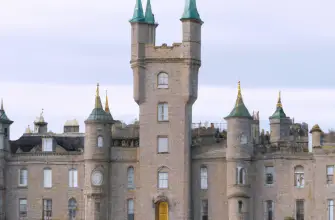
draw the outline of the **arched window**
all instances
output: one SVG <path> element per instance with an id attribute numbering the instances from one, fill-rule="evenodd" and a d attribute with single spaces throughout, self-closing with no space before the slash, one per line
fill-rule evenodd
<path id="1" fill-rule="evenodd" d="M 70 220 L 75 220 L 77 207 L 77 203 L 75 199 L 74 198 L 70 198 L 72 199 L 69 199 L 68 203 L 69 219 Z"/>
<path id="2" fill-rule="evenodd" d="M 98 148 L 99 147 L 103 147 L 103 137 L 102 136 L 98 136 L 97 141 Z"/>
<path id="3" fill-rule="evenodd" d="M 128 186 L 127 185 L 128 189 L 134 189 L 135 184 L 134 183 L 134 168 L 132 167 L 128 167 L 127 172 Z"/>
<path id="4" fill-rule="evenodd" d="M 298 188 L 303 188 L 304 186 L 305 181 L 304 178 L 304 170 L 303 166 L 299 165 L 294 168 L 295 185 Z"/>
<path id="5" fill-rule="evenodd" d="M 168 88 L 168 74 L 164 72 L 162 72 L 158 74 L 157 76 L 158 86 L 156 87 L 161 88 Z"/>
<path id="6" fill-rule="evenodd" d="M 238 202 L 238 212 L 241 213 L 242 213 L 243 209 L 243 203 L 240 199 Z"/>
<path id="7" fill-rule="evenodd" d="M 127 204 L 128 202 L 127 207 L 127 220 L 134 220 L 134 200 L 132 199 L 128 199 Z"/>
<path id="8" fill-rule="evenodd" d="M 168 187 L 168 168 L 163 166 L 164 167 L 159 168 L 158 173 L 158 188 L 163 189 L 167 189 Z"/>
<path id="9" fill-rule="evenodd" d="M 237 167 L 236 170 L 236 184 L 246 184 L 246 172 L 245 168 L 239 167 Z"/>
<path id="10" fill-rule="evenodd" d="M 208 172 L 207 167 L 203 166 L 200 169 L 201 186 L 201 189 L 207 189 L 208 187 Z"/>

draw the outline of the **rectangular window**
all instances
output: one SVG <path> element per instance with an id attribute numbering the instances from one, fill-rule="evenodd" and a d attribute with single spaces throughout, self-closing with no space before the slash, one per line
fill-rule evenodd
<path id="1" fill-rule="evenodd" d="M 52 152 L 53 150 L 53 139 L 51 138 L 44 138 L 43 141 L 42 145 L 43 147 L 43 151 L 46 152 Z"/>
<path id="2" fill-rule="evenodd" d="M 28 174 L 28 170 L 26 169 L 20 169 L 19 172 L 19 186 L 27 186 Z"/>
<path id="3" fill-rule="evenodd" d="M 50 169 L 44 169 L 44 187 L 47 188 L 51 188 L 52 186 L 52 170 Z"/>
<path id="4" fill-rule="evenodd" d="M 19 217 L 27 217 L 27 199 L 19 199 Z"/>
<path id="5" fill-rule="evenodd" d="M 334 220 L 334 200 L 328 200 L 328 220 Z"/>
<path id="6" fill-rule="evenodd" d="M 69 187 L 78 187 L 78 171 L 76 169 L 73 169 L 69 170 Z"/>
<path id="7" fill-rule="evenodd" d="M 327 184 L 333 184 L 334 182 L 333 183 L 334 173 L 334 166 L 327 166 Z"/>
<path id="8" fill-rule="evenodd" d="M 201 220 L 208 220 L 208 200 L 202 200 L 201 213 Z"/>
<path id="9" fill-rule="evenodd" d="M 304 200 L 296 200 L 296 220 L 304 220 Z"/>
<path id="10" fill-rule="evenodd" d="M 127 208 L 127 218 L 128 216 L 127 220 L 134 220 L 134 201 L 133 199 L 129 199 L 128 201 Z"/>
<path id="11" fill-rule="evenodd" d="M 159 188 L 164 189 L 168 188 L 168 173 L 166 172 L 159 172 Z"/>
<path id="12" fill-rule="evenodd" d="M 168 121 L 168 103 L 159 103 L 158 106 L 158 121 Z"/>
<path id="13" fill-rule="evenodd" d="M 167 153 L 168 151 L 168 138 L 166 137 L 158 137 L 158 153 Z"/>
<path id="14" fill-rule="evenodd" d="M 274 219 L 273 215 L 274 217 L 274 202 L 272 200 L 268 200 L 264 202 L 265 218 L 263 219 L 268 220 L 272 220 Z"/>
<path id="15" fill-rule="evenodd" d="M 52 217 L 52 200 L 50 199 L 43 199 L 43 208 L 42 219 L 45 220 L 50 219 L 47 217 Z"/>
<path id="16" fill-rule="evenodd" d="M 201 167 L 200 171 L 201 185 L 201 189 L 208 189 L 208 176 L 207 167 Z"/>
<path id="17" fill-rule="evenodd" d="M 268 185 L 272 185 L 274 181 L 274 167 L 272 166 L 266 166 L 265 169 L 265 183 Z"/>

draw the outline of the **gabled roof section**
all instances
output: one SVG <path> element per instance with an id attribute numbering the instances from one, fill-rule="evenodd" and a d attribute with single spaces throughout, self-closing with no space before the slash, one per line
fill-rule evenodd
<path id="1" fill-rule="evenodd" d="M 271 117 L 270 115 L 270 119 L 280 119 L 287 118 L 287 117 L 283 109 L 282 103 L 281 100 L 281 93 L 279 90 L 278 102 L 277 100 L 276 110 L 272 115 Z"/>
<path id="2" fill-rule="evenodd" d="M 238 92 L 236 102 L 234 107 L 230 114 L 226 117 L 224 118 L 226 119 L 234 117 L 244 118 L 248 118 L 252 119 L 251 115 L 250 114 L 243 101 L 241 90 L 240 81 L 238 83 Z"/>

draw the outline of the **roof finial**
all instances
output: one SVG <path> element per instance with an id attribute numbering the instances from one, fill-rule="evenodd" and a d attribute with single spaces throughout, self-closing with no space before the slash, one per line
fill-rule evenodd
<path id="1" fill-rule="evenodd" d="M 95 108 L 102 108 L 101 99 L 100 100 L 99 89 L 99 83 L 97 83 L 96 94 L 95 104 Z"/>
<path id="2" fill-rule="evenodd" d="M 282 108 L 281 97 L 281 91 L 279 91 L 278 99 L 277 104 L 277 108 Z"/>
<path id="3" fill-rule="evenodd" d="M 4 110 L 3 103 L 3 99 L 1 97 L 1 106 L 0 110 Z"/>
<path id="4" fill-rule="evenodd" d="M 110 112 L 109 107 L 108 98 L 107 89 L 106 91 L 106 97 L 105 108 L 105 112 L 109 112 L 108 113 Z"/>
<path id="5" fill-rule="evenodd" d="M 242 96 L 241 89 L 240 81 L 238 81 L 238 92 L 236 102 L 236 106 L 242 102 L 243 102 Z"/>

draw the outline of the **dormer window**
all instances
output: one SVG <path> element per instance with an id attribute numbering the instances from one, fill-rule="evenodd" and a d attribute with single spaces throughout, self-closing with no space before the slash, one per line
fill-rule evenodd
<path id="1" fill-rule="evenodd" d="M 98 136 L 97 143 L 98 147 L 103 147 L 103 137 L 102 136 Z"/>
<path id="2" fill-rule="evenodd" d="M 168 74 L 164 72 L 162 72 L 158 74 L 157 76 L 158 86 L 156 87 L 161 88 L 168 88 Z"/>
<path id="3" fill-rule="evenodd" d="M 52 152 L 53 150 L 53 139 L 51 138 L 43 138 L 42 146 L 43 152 Z"/>

